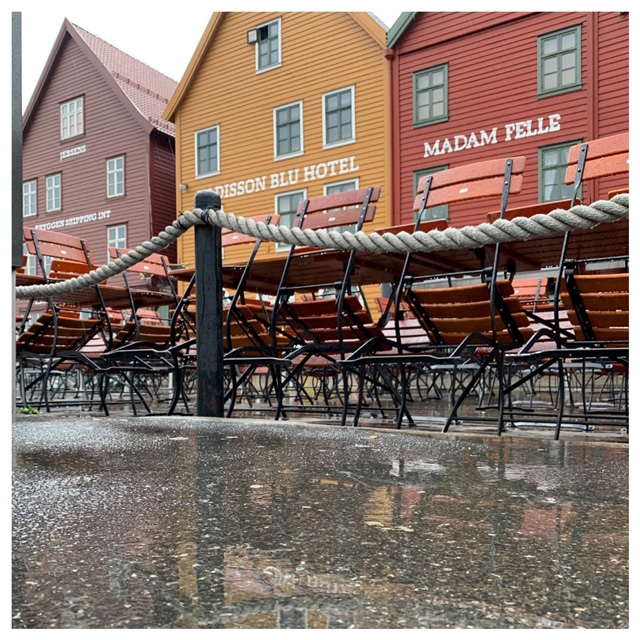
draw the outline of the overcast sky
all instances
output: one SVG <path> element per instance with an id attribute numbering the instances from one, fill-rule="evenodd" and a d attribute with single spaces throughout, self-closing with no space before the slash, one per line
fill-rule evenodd
<path id="1" fill-rule="evenodd" d="M 107 3 L 72 0 L 57 2 L 53 0 L 18 0 L 11 3 L 11 11 L 21 11 L 22 35 L 22 90 L 23 112 L 27 106 L 65 18 L 175 80 L 179 81 L 214 10 L 260 10 L 272 6 L 276 9 L 293 10 L 287 3 L 262 4 L 237 2 L 232 4 L 227 0 L 219 4 L 193 0 L 182 0 L 178 3 L 150 3 L 137 0 L 111 0 Z M 390 28 L 401 12 L 387 7 L 394 5 L 377 1 L 372 3 L 352 3 L 354 10 L 371 10 Z M 343 8 L 337 0 L 327 0 L 316 5 L 326 10 L 335 10 Z"/>

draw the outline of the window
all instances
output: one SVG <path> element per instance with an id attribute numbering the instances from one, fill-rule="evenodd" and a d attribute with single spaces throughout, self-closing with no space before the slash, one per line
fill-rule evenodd
<path id="1" fill-rule="evenodd" d="M 275 155 L 276 159 L 301 154 L 303 150 L 302 125 L 302 103 L 298 102 L 275 109 L 274 114 Z"/>
<path id="2" fill-rule="evenodd" d="M 580 141 L 573 141 L 571 142 L 547 146 L 539 149 L 539 181 L 540 185 L 539 192 L 539 197 L 540 201 L 545 202 L 564 199 L 572 197 L 573 191 L 573 186 L 564 184 L 565 175 L 568 163 L 568 154 L 570 147 L 580 143 Z"/>
<path id="3" fill-rule="evenodd" d="M 84 120 L 83 115 L 83 98 L 80 97 L 60 105 L 60 128 L 62 140 L 83 134 L 84 129 L 83 124 Z"/>
<path id="4" fill-rule="evenodd" d="M 296 217 L 297 210 L 299 205 L 306 197 L 306 190 L 291 192 L 280 194 L 276 196 L 276 211 L 280 216 L 280 225 L 289 228 L 293 227 Z M 276 243 L 276 251 L 281 251 L 290 249 L 290 245 L 283 243 Z"/>
<path id="5" fill-rule="evenodd" d="M 124 156 L 121 156 L 107 160 L 107 197 L 114 197 L 124 195 Z"/>
<path id="6" fill-rule="evenodd" d="M 350 87 L 323 95 L 323 144 L 325 147 L 355 142 L 355 126 L 354 95 L 354 87 Z"/>
<path id="7" fill-rule="evenodd" d="M 107 227 L 107 260 L 111 263 L 111 259 L 109 249 L 112 248 L 118 248 L 122 249 L 127 247 L 127 232 L 126 225 L 117 225 L 119 226 Z"/>
<path id="8" fill-rule="evenodd" d="M 61 174 L 54 174 L 56 175 L 47 176 L 46 181 L 46 211 L 49 212 L 56 211 L 61 209 Z"/>
<path id="9" fill-rule="evenodd" d="M 23 245 L 23 255 L 26 256 L 26 261 L 24 265 L 24 273 L 27 275 L 36 275 L 37 269 L 37 264 L 35 255 L 29 253 L 27 247 L 26 242 Z"/>
<path id="10" fill-rule="evenodd" d="M 281 24 L 280 18 L 276 20 L 261 26 L 256 29 L 257 40 L 256 51 L 256 69 L 258 72 L 272 68 L 280 65 L 281 61 L 281 42 L 280 38 Z"/>
<path id="11" fill-rule="evenodd" d="M 419 126 L 446 121 L 448 117 L 448 65 L 444 64 L 414 73 L 413 78 L 414 124 Z"/>
<path id="12" fill-rule="evenodd" d="M 542 97 L 581 88 L 581 28 L 580 25 L 538 37 L 538 95 Z"/>
<path id="13" fill-rule="evenodd" d="M 37 180 L 23 182 L 23 217 L 33 216 L 37 214 Z"/>
<path id="14" fill-rule="evenodd" d="M 324 185 L 324 195 L 329 195 L 342 192 L 356 190 L 359 188 L 359 183 L 357 179 L 355 180 L 351 180 Z M 352 225 L 344 225 L 330 228 L 333 230 L 340 232 L 349 231 L 355 234 L 356 228 L 356 224 Z"/>
<path id="15" fill-rule="evenodd" d="M 445 204 L 425 209 L 425 210 L 422 216 L 422 221 L 440 219 L 449 219 L 449 214 L 448 205 Z M 416 171 L 415 170 L 413 177 L 413 185 L 414 199 L 418 194 L 418 189 L 420 181 L 424 176 L 430 175 L 449 168 L 448 165 L 444 165 Z M 414 223 L 417 219 L 418 211 L 414 212 L 414 213 Z"/>
<path id="16" fill-rule="evenodd" d="M 202 177 L 219 173 L 220 169 L 219 152 L 219 126 L 215 126 L 207 129 L 196 132 L 196 177 Z"/>

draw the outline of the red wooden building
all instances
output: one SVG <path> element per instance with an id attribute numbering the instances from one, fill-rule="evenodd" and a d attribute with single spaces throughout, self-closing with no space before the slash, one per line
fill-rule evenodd
<path id="1" fill-rule="evenodd" d="M 175 126 L 160 117 L 177 86 L 176 82 L 65 19 L 23 118 L 23 226 L 55 230 L 81 237 L 88 241 L 95 263 L 107 263 L 109 246 L 134 247 L 158 233 L 175 219 Z M 170 261 L 175 262 L 177 248 L 173 245 L 164 251 Z"/>
<path id="2" fill-rule="evenodd" d="M 391 69 L 393 224 L 412 221 L 412 204 L 419 178 L 427 173 L 487 159 L 523 155 L 527 158 L 523 191 L 509 200 L 511 205 L 523 205 L 569 197 L 563 181 L 569 147 L 575 143 L 629 131 L 629 17 L 627 12 L 414 12 L 402 14 L 388 32 L 387 41 Z M 451 227 L 484 222 L 486 211 L 473 202 L 432 210 L 433 217 L 449 217 Z M 602 178 L 598 184 L 583 186 L 582 201 L 588 203 L 606 196 L 612 182 Z"/>

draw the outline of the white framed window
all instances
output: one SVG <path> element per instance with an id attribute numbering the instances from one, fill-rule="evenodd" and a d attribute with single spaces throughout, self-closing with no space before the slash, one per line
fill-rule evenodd
<path id="1" fill-rule="evenodd" d="M 327 184 L 324 185 L 323 189 L 324 195 L 329 195 L 348 191 L 357 190 L 359 187 L 359 179 L 353 179 L 344 181 Z M 357 225 L 344 225 L 336 227 L 332 227 L 332 230 L 340 232 L 349 231 L 354 233 Z"/>
<path id="2" fill-rule="evenodd" d="M 255 29 L 256 39 L 256 72 L 258 73 L 281 66 L 281 18 L 275 20 L 259 26 Z"/>
<path id="3" fill-rule="evenodd" d="M 289 228 L 293 227 L 296 217 L 297 210 L 299 205 L 306 197 L 306 189 L 278 194 L 275 198 L 275 203 L 276 213 L 280 214 L 280 220 L 279 225 Z M 284 251 L 290 249 L 290 245 L 283 243 L 276 243 L 276 251 Z"/>
<path id="4" fill-rule="evenodd" d="M 83 134 L 84 130 L 83 98 L 79 97 L 60 105 L 60 131 L 62 140 Z"/>
<path id="5" fill-rule="evenodd" d="M 26 242 L 23 245 L 23 255 L 27 257 L 24 266 L 24 273 L 27 275 L 36 275 L 37 269 L 37 261 L 36 256 L 28 252 Z"/>
<path id="6" fill-rule="evenodd" d="M 107 227 L 107 261 L 111 263 L 110 248 L 118 248 L 122 249 L 127 247 L 127 229 L 126 225 L 116 225 L 118 226 Z"/>
<path id="7" fill-rule="evenodd" d="M 196 177 L 204 177 L 220 173 L 220 160 L 219 125 L 211 127 L 195 132 L 196 164 Z"/>
<path id="8" fill-rule="evenodd" d="M 274 157 L 276 160 L 281 158 L 297 156 L 303 154 L 303 115 L 302 102 L 300 101 L 274 109 Z"/>
<path id="9" fill-rule="evenodd" d="M 106 164 L 107 174 L 107 198 L 115 197 L 124 195 L 124 156 L 120 156 L 114 158 L 108 159 Z"/>
<path id="10" fill-rule="evenodd" d="M 35 180 L 23 182 L 23 217 L 33 216 L 37 214 L 37 181 Z"/>
<path id="11" fill-rule="evenodd" d="M 332 147 L 355 142 L 355 87 L 351 86 L 323 95 L 322 113 L 323 117 L 323 147 Z"/>
<path id="12" fill-rule="evenodd" d="M 46 177 L 46 211 L 49 212 L 61 210 L 61 174 L 56 174 Z"/>

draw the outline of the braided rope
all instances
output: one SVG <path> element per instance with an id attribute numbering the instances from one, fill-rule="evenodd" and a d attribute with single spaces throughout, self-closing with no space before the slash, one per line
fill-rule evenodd
<path id="1" fill-rule="evenodd" d="M 219 210 L 201 210 L 187 211 L 163 231 L 125 255 L 82 276 L 54 284 L 22 286 L 15 287 L 16 299 L 33 299 L 73 292 L 99 283 L 126 270 L 154 253 L 165 248 L 193 226 L 200 224 L 212 224 L 251 236 L 257 239 L 291 245 L 342 250 L 356 250 L 377 253 L 405 253 L 418 252 L 427 253 L 465 248 L 477 248 L 490 244 L 534 239 L 577 229 L 588 229 L 603 223 L 616 221 L 629 215 L 629 194 L 620 194 L 607 201 L 600 200 L 588 205 L 577 205 L 567 210 L 555 209 L 545 214 L 537 214 L 531 217 L 517 217 L 511 220 L 498 219 L 492 223 L 482 223 L 477 226 L 466 226 L 460 229 L 448 228 L 443 231 L 386 233 L 340 232 L 334 230 L 290 228 L 259 222 Z"/>

